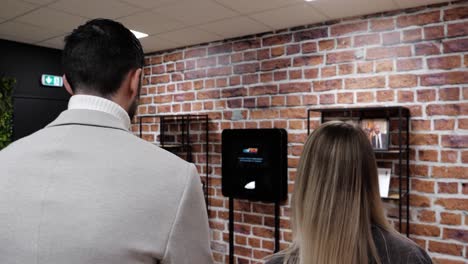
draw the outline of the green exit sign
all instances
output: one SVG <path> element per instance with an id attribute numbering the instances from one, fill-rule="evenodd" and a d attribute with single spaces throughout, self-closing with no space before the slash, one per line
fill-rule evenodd
<path id="1" fill-rule="evenodd" d="M 44 74 L 41 77 L 41 84 L 45 86 L 58 87 L 62 87 L 63 85 L 63 79 L 61 76 L 57 76 Z"/>

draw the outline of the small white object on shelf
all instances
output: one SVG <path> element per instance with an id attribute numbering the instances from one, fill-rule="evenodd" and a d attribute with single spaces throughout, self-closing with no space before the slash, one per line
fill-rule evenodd
<path id="1" fill-rule="evenodd" d="M 391 177 L 391 169 L 387 168 L 378 168 L 379 184 L 380 197 L 387 198 L 389 194 L 390 181 Z"/>

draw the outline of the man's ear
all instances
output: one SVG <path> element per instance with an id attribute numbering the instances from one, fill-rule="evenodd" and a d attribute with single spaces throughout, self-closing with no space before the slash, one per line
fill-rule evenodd
<path id="1" fill-rule="evenodd" d="M 130 85 L 131 97 L 134 98 L 139 95 L 138 94 L 140 86 L 140 80 L 142 72 L 142 69 L 140 68 L 130 73 Z"/>
<path id="2" fill-rule="evenodd" d="M 67 79 L 65 74 L 61 77 L 63 77 L 63 83 L 67 92 L 71 95 L 72 95 L 73 97 L 74 93 Z"/>

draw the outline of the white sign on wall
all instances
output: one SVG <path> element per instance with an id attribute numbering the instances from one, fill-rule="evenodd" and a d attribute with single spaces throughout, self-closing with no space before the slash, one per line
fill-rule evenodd
<path id="1" fill-rule="evenodd" d="M 58 87 L 62 87 L 63 85 L 63 79 L 61 76 L 57 76 L 53 75 L 43 74 L 41 77 L 41 84 L 45 86 Z"/>

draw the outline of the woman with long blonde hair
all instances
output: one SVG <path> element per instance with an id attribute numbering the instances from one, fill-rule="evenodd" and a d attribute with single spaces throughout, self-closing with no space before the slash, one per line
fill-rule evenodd
<path id="1" fill-rule="evenodd" d="M 378 264 L 411 263 L 432 263 L 428 255 L 414 243 L 394 230 L 385 217 L 379 192 L 377 167 L 373 150 L 363 130 L 357 126 L 339 121 L 332 121 L 324 124 L 314 131 L 307 139 L 298 167 L 294 191 L 291 204 L 292 210 L 291 218 L 293 233 L 293 243 L 288 249 L 275 255 L 268 260 L 266 264 L 361 264 L 374 263 Z"/>

